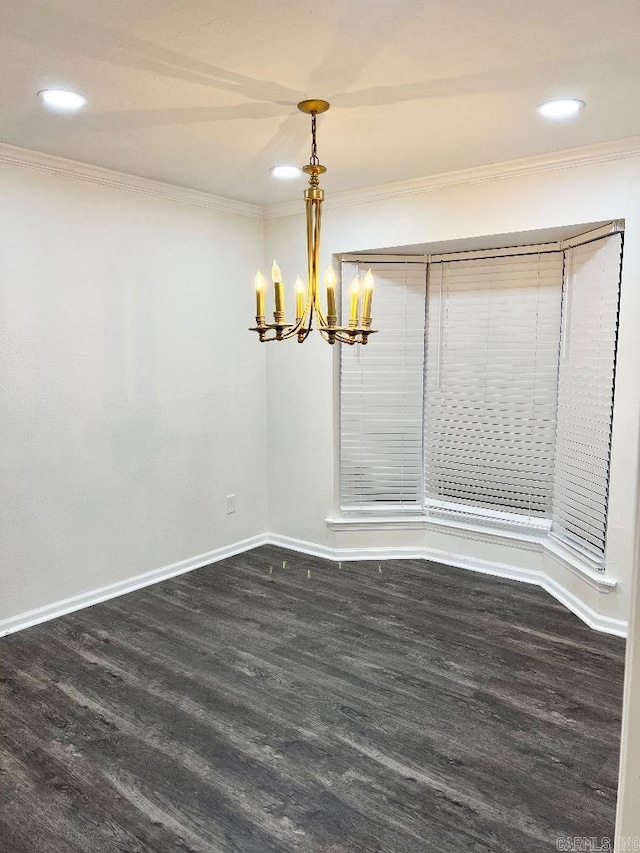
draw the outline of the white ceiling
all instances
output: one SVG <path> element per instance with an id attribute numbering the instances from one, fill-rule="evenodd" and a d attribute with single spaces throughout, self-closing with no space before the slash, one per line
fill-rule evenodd
<path id="1" fill-rule="evenodd" d="M 309 120 L 297 111 L 296 103 L 307 96 L 331 100 L 333 109 L 319 119 L 319 154 L 329 170 L 323 184 L 328 191 L 348 190 L 640 134 L 640 0 L 333 0 L 134 0 L 0 0 L 0 141 L 251 202 L 268 203 L 300 197 L 305 182 L 276 182 L 268 172 L 274 163 L 308 161 Z M 57 115 L 44 111 L 35 95 L 40 88 L 65 85 L 89 96 L 90 104 L 80 115 Z M 582 97 L 587 107 L 575 121 L 551 123 L 534 111 L 539 102 L 560 96 Z"/>

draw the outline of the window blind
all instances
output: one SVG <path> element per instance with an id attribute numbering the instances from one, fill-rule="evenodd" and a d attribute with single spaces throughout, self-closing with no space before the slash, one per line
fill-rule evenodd
<path id="1" fill-rule="evenodd" d="M 561 353 L 559 371 L 559 394 L 557 432 L 557 449 L 551 534 L 602 563 L 605 550 L 614 382 L 619 305 L 622 235 L 617 233 L 566 251 Z"/>
<path id="2" fill-rule="evenodd" d="M 373 263 L 360 267 L 356 262 L 342 262 L 343 317 L 348 317 L 349 285 L 356 273 L 363 274 L 370 265 L 375 276 L 375 292 L 373 304 L 374 327 L 380 331 L 367 346 L 341 346 L 340 441 L 340 499 L 343 510 L 367 510 L 422 511 L 423 387 L 426 265 L 422 263 Z"/>
<path id="3" fill-rule="evenodd" d="M 427 505 L 436 511 L 473 513 L 491 517 L 525 522 L 550 516 L 553 487 L 563 256 L 561 250 L 527 255 L 466 259 L 432 263 L 428 269 L 425 425 L 425 485 Z"/>

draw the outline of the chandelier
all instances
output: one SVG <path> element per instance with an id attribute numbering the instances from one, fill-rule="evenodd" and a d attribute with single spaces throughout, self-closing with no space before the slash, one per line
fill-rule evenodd
<path id="1" fill-rule="evenodd" d="M 370 269 L 361 281 L 358 274 L 352 281 L 350 291 L 350 308 L 348 325 L 338 325 L 338 313 L 336 303 L 336 274 L 331 266 L 327 271 L 325 281 L 327 310 L 325 315 L 321 305 L 318 284 L 322 204 L 324 199 L 324 190 L 319 187 L 319 176 L 326 172 L 326 167 L 321 165 L 317 153 L 316 128 L 316 117 L 329 109 L 330 104 L 322 99 L 302 100 L 297 109 L 311 116 L 311 154 L 309 163 L 302 168 L 309 177 L 309 186 L 304 193 L 306 215 L 308 279 L 306 286 L 299 276 L 295 283 L 295 323 L 286 322 L 285 301 L 285 289 L 280 269 L 275 259 L 271 270 L 275 299 L 274 323 L 267 323 L 265 315 L 265 298 L 266 282 L 264 276 L 258 271 L 255 280 L 256 304 L 256 325 L 250 330 L 258 332 L 260 342 L 279 341 L 296 337 L 299 343 L 304 342 L 313 328 L 315 314 L 315 326 L 325 341 L 333 345 L 336 341 L 352 345 L 357 343 L 367 344 L 369 335 L 376 332 L 371 327 L 371 309 L 374 280 Z"/>

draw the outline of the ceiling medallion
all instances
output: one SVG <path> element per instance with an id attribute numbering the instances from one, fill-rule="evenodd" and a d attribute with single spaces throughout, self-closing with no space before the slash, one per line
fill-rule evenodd
<path id="1" fill-rule="evenodd" d="M 321 164 L 317 154 L 316 127 L 316 116 L 327 111 L 330 105 L 327 101 L 315 99 L 301 101 L 298 105 L 299 110 L 311 116 L 311 154 L 309 163 L 302 168 L 309 177 L 309 186 L 304 193 L 307 234 L 308 280 L 306 284 L 298 277 L 295 283 L 295 299 L 296 315 L 294 324 L 286 322 L 284 284 L 278 263 L 274 260 L 271 272 L 275 295 L 274 323 L 267 323 L 265 315 L 265 294 L 266 282 L 264 276 L 258 271 L 255 281 L 256 301 L 256 326 L 250 330 L 257 332 L 262 343 L 296 337 L 299 343 L 304 342 L 315 325 L 324 340 L 332 345 L 337 341 L 352 345 L 358 343 L 367 344 L 369 335 L 376 332 L 371 326 L 371 309 L 374 281 L 370 269 L 361 281 L 358 275 L 351 284 L 350 308 L 348 326 L 339 326 L 336 298 L 336 274 L 331 266 L 327 271 L 325 282 L 326 290 L 327 314 L 323 314 L 318 291 L 318 272 L 320 252 L 321 218 L 324 190 L 319 187 L 319 176 L 326 172 L 326 167 Z"/>

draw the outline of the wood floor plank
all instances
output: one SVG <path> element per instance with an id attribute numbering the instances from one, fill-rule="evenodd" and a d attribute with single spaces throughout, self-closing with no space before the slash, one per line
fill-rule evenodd
<path id="1" fill-rule="evenodd" d="M 0 834 L 10 853 L 231 853 L 359 853 L 535 853 L 554 850 L 558 836 L 609 837 L 613 835 L 625 642 L 593 632 L 540 589 L 419 560 L 335 563 L 267 546 L 0 640 Z"/>

